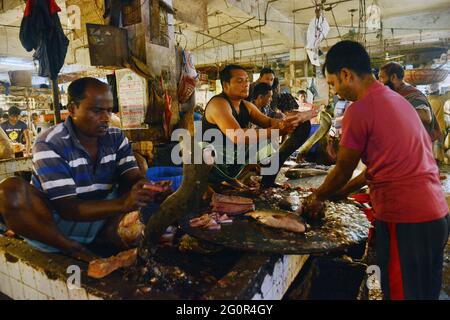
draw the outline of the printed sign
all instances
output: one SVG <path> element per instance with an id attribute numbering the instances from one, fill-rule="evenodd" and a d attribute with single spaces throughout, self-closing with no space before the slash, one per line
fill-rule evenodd
<path id="1" fill-rule="evenodd" d="M 123 129 L 133 129 L 148 128 L 144 123 L 147 106 L 147 84 L 145 79 L 128 69 L 122 69 L 116 71 L 118 97 L 122 126 Z"/>

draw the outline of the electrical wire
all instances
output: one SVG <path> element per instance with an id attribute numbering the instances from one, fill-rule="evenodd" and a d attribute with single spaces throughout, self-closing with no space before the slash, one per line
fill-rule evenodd
<path id="1" fill-rule="evenodd" d="M 450 30 L 450 28 L 412 28 L 398 27 L 394 27 L 394 29 L 399 30 L 407 30 L 412 31 L 417 30 L 417 31 L 421 30 L 438 31 L 445 31 Z M 266 21 L 271 22 L 289 24 L 293 24 L 293 22 L 289 21 L 271 20 L 269 19 Z M 352 29 L 352 26 L 346 25 L 330 25 L 330 27 L 335 27 Z M 227 15 L 227 16 L 239 19 L 248 19 L 248 17 L 234 16 L 225 14 Z M 303 22 L 297 22 L 294 24 L 299 25 L 309 25 L 309 23 Z M 388 30 L 392 29 L 391 28 L 391 27 L 385 27 L 382 29 Z M 259 21 L 258 20 L 254 18 L 253 20 Z M 263 20 L 259 20 L 260 21 L 260 22 Z M 362 27 L 365 28 L 367 27 Z"/>

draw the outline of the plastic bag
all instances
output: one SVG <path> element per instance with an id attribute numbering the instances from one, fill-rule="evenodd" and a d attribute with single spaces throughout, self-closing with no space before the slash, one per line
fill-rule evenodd
<path id="1" fill-rule="evenodd" d="M 191 53 L 184 50 L 183 49 L 182 53 L 182 71 L 178 87 L 178 99 L 181 104 L 187 102 L 192 95 L 194 93 L 198 77 L 194 64 L 193 57 Z"/>

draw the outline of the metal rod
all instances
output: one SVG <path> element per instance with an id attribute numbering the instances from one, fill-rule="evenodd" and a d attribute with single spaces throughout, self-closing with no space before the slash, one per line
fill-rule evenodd
<path id="1" fill-rule="evenodd" d="M 55 79 L 51 79 L 52 89 L 53 98 L 54 114 L 55 124 L 57 124 L 61 122 L 61 117 L 59 104 L 59 91 L 58 82 L 57 78 Z"/>
<path id="2" fill-rule="evenodd" d="M 212 36 L 208 34 L 202 32 L 196 31 L 195 32 L 203 36 L 210 37 L 208 38 L 214 39 L 227 44 L 229 45 L 233 45 L 233 44 L 229 42 L 216 37 L 217 36 Z"/>
<path id="3" fill-rule="evenodd" d="M 337 1 L 329 3 L 323 3 L 326 5 L 331 5 L 343 3 L 352 1 L 356 1 L 354 0 L 339 0 L 341 1 Z M 312 6 L 310 6 L 297 9 L 296 9 L 291 12 L 295 13 L 299 11 L 310 9 L 316 8 L 318 6 L 314 5 Z M 322 5 L 324 4 L 319 4 L 319 6 Z"/>
<path id="4" fill-rule="evenodd" d="M 252 17 L 248 19 L 229 29 L 223 32 L 216 36 L 217 38 L 221 36 L 226 33 L 235 29 L 241 25 L 242 25 L 256 18 L 254 17 Z M 193 51 L 213 41 L 215 39 L 210 39 L 210 40 L 192 49 L 192 51 Z"/>

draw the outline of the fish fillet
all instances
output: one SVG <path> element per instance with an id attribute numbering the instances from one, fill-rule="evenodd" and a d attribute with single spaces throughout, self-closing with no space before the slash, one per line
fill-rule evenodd
<path id="1" fill-rule="evenodd" d="M 215 192 L 212 196 L 212 204 L 219 203 L 228 203 L 232 204 L 249 205 L 253 204 L 253 200 L 249 198 L 238 196 L 224 195 L 216 193 Z"/>
<path id="2" fill-rule="evenodd" d="M 248 205 L 248 204 L 244 205 L 227 203 L 218 203 L 213 205 L 212 210 L 212 211 L 216 212 L 223 213 L 230 215 L 236 215 L 244 213 L 255 210 L 255 206 L 252 204 Z"/>
<path id="3" fill-rule="evenodd" d="M 306 227 L 299 217 L 291 214 L 276 213 L 263 211 L 256 211 L 254 212 L 248 213 L 245 215 L 256 219 L 260 223 L 271 227 L 285 230 L 298 233 L 303 233 L 306 231 Z"/>
<path id="4" fill-rule="evenodd" d="M 88 270 L 88 276 L 98 279 L 102 278 L 108 275 L 118 269 L 125 267 L 129 267 L 135 263 L 137 256 L 137 247 L 120 253 L 118 255 L 107 258 L 94 260 L 89 263 Z"/>

